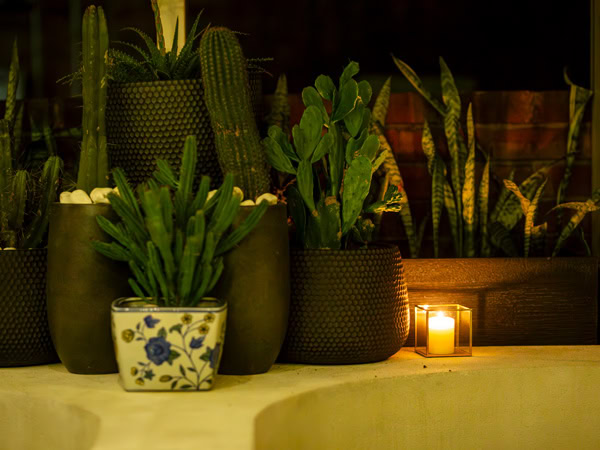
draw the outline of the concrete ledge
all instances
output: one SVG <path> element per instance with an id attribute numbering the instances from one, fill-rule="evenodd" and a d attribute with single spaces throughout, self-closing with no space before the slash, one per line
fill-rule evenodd
<path id="1" fill-rule="evenodd" d="M 375 448 L 379 449 L 526 448 L 560 449 L 565 448 L 600 448 L 600 346 L 558 346 L 554 347 L 475 347 L 471 358 L 423 358 L 408 349 L 381 363 L 349 366 L 276 365 L 269 373 L 255 376 L 219 376 L 213 391 L 194 393 L 127 393 L 119 386 L 116 375 L 71 375 L 60 365 L 0 369 L 0 449 L 107 449 L 332 449 Z"/>

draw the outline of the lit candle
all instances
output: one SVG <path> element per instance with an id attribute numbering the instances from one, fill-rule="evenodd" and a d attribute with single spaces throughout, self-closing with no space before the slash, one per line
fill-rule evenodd
<path id="1" fill-rule="evenodd" d="M 454 353 L 455 348 L 454 345 L 455 321 L 453 318 L 442 315 L 438 315 L 429 318 L 428 326 L 429 332 L 429 353 L 442 355 Z"/>

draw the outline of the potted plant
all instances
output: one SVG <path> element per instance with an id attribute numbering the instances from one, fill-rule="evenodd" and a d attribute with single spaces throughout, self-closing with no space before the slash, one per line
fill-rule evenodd
<path id="1" fill-rule="evenodd" d="M 105 57 L 108 47 L 108 36 L 104 14 L 101 7 L 89 6 L 83 17 L 82 55 L 83 109 L 82 125 L 83 135 L 75 192 L 61 193 L 61 203 L 54 203 L 51 208 L 48 250 L 48 315 L 52 337 L 61 361 L 70 372 L 86 374 L 108 373 L 117 372 L 117 367 L 110 332 L 110 303 L 117 297 L 130 294 L 127 267 L 105 258 L 94 251 L 90 244 L 91 240 L 108 240 L 108 236 L 97 226 L 96 216 L 116 218 L 114 212 L 105 199 L 106 192 L 110 192 L 105 120 L 104 115 L 106 104 L 106 68 Z"/>
<path id="2" fill-rule="evenodd" d="M 51 339 L 47 320 L 45 287 L 47 251 L 44 247 L 50 206 L 56 197 L 62 161 L 58 156 L 50 156 L 44 164 L 40 174 L 34 170 L 30 171 L 19 165 L 25 158 L 20 145 L 23 114 L 23 104 L 16 101 L 16 93 L 19 80 L 19 63 L 17 46 L 15 41 L 10 66 L 5 115 L 0 121 L 0 249 L 0 331 L 0 366 L 12 366 L 54 363 L 57 358 Z"/>
<path id="3" fill-rule="evenodd" d="M 423 126 L 422 145 L 431 179 L 431 211 L 434 254 L 436 258 L 442 253 L 439 248 L 443 211 L 447 216 L 456 259 L 413 259 L 404 261 L 411 293 L 411 306 L 422 303 L 447 303 L 453 299 L 474 309 L 473 338 L 475 345 L 523 345 L 592 344 L 597 342 L 597 259 L 586 257 L 557 258 L 563 253 L 564 245 L 587 214 L 599 208 L 600 192 L 594 192 L 586 202 L 564 202 L 578 145 L 582 120 L 591 92 L 566 80 L 570 87 L 570 109 L 564 173 L 557 190 L 556 206 L 544 216 L 539 214 L 540 201 L 555 163 L 545 165 L 517 185 L 513 179 L 514 172 L 500 183 L 497 197 L 490 195 L 493 178 L 492 157 L 477 141 L 472 105 L 463 116 L 460 96 L 450 69 L 440 57 L 442 102 L 427 90 L 415 72 L 404 61 L 394 58 L 394 63 L 441 119 L 450 157 L 448 167 L 438 147 L 434 131 L 427 120 Z M 552 242 L 549 224 L 555 217 L 557 241 Z M 567 208 L 576 211 L 565 222 L 560 212 Z M 388 89 L 385 96 L 379 103 L 388 104 L 390 94 Z M 379 123 L 385 123 L 385 111 L 379 115 Z M 378 126 L 380 137 L 384 142 L 383 127 Z M 404 227 L 410 242 L 410 228 Z M 581 232 L 583 247 L 588 247 Z M 482 170 L 476 170 L 479 159 Z"/>
<path id="4" fill-rule="evenodd" d="M 134 186 L 152 177 L 158 159 L 164 159 L 177 168 L 181 163 L 183 144 L 187 135 L 198 136 L 199 159 L 197 179 L 203 174 L 209 175 L 214 188 L 222 183 L 222 174 L 215 151 L 214 137 L 205 101 L 200 68 L 199 53 L 196 44 L 201 34 L 199 29 L 200 13 L 195 20 L 183 48 L 179 49 L 177 45 L 180 28 L 176 26 L 172 45 L 168 49 L 163 35 L 160 12 L 157 0 L 152 0 L 157 36 L 157 42 L 137 29 L 126 29 L 136 33 L 143 41 L 146 48 L 127 42 L 120 42 L 122 47 L 132 50 L 130 54 L 114 47 L 109 50 L 110 67 L 108 84 L 107 127 L 112 167 L 120 167 L 124 169 L 130 181 Z M 258 108 L 262 98 L 260 79 L 261 72 L 251 71 L 251 80 L 253 105 Z"/>
<path id="5" fill-rule="evenodd" d="M 235 34 L 227 28 L 216 27 L 205 30 L 200 43 L 200 57 L 205 97 L 214 133 L 217 153 L 223 173 L 232 173 L 236 184 L 247 198 L 234 222 L 235 227 L 257 207 L 253 204 L 268 196 L 272 203 L 255 229 L 242 243 L 225 256 L 225 270 L 216 288 L 216 295 L 228 302 L 227 336 L 220 371 L 226 374 L 246 375 L 267 372 L 274 363 L 283 343 L 287 326 L 290 294 L 289 245 L 286 207 L 283 203 L 277 204 L 277 198 L 269 193 L 270 175 L 253 112 L 248 79 L 247 63 Z"/>
<path id="6" fill-rule="evenodd" d="M 380 211 L 398 211 L 401 194 L 396 186 L 390 186 L 379 200 L 368 200 L 372 175 L 387 156 L 379 153 L 378 137 L 369 133 L 370 110 L 366 107 L 371 97 L 371 87 L 367 81 L 356 82 L 353 78 L 359 71 L 358 63 L 352 62 L 344 69 L 337 88 L 329 77 L 322 75 L 317 78 L 314 86 L 303 89 L 302 96 L 306 108 L 299 124 L 292 129 L 293 145 L 279 127 L 273 125 L 264 141 L 268 160 L 275 169 L 296 176 L 296 185 L 288 189 L 288 205 L 296 230 L 296 243 L 303 247 L 291 251 L 292 293 L 288 331 L 280 357 L 282 361 L 323 364 L 364 363 L 386 359 L 402 347 L 409 330 L 408 301 L 402 270 L 402 261 L 397 246 L 372 245 L 374 225 L 368 215 Z M 331 115 L 325 109 L 325 101 L 332 101 Z"/>
<path id="7" fill-rule="evenodd" d="M 110 243 L 95 242 L 94 247 L 105 256 L 128 263 L 134 277 L 128 280 L 137 297 L 116 299 L 112 306 L 113 336 L 121 380 L 126 390 L 203 390 L 211 388 L 218 369 L 225 331 L 226 301 L 206 297 L 215 286 L 224 269 L 223 255 L 241 241 L 260 220 L 268 207 L 267 201 L 260 203 L 234 231 L 230 227 L 240 208 L 240 196 L 234 195 L 233 176 L 227 173 L 222 186 L 209 197 L 209 177 L 203 177 L 197 193 L 193 194 L 193 182 L 197 157 L 196 140 L 192 135 L 186 139 L 182 166 L 178 180 L 166 162 L 161 160 L 156 178 L 163 186 L 152 180 L 138 189 L 136 197 L 120 168 L 113 175 L 121 196 L 110 194 L 109 198 L 122 221 L 117 224 L 98 216 L 98 224 L 116 240 Z"/>

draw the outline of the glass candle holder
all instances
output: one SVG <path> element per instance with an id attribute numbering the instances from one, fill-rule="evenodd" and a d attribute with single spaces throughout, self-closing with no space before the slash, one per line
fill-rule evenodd
<path id="1" fill-rule="evenodd" d="M 456 304 L 440 304 L 438 305 L 416 305 L 415 310 L 415 351 L 426 357 L 457 356 L 472 356 L 472 309 Z"/>

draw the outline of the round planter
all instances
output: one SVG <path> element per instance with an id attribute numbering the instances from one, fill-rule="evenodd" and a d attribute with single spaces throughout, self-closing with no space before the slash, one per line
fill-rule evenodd
<path id="1" fill-rule="evenodd" d="M 113 221 L 119 219 L 109 204 L 64 204 L 54 203 L 51 209 L 48 249 L 48 270 L 47 279 L 48 315 L 52 338 L 61 361 L 70 372 L 84 374 L 115 373 L 117 369 L 110 329 L 110 306 L 114 299 L 131 293 L 128 283 L 129 269 L 126 264 L 111 260 L 96 252 L 91 245 L 92 240 L 110 241 L 109 237 L 101 230 L 96 221 L 96 216 L 101 215 Z"/>
<path id="2" fill-rule="evenodd" d="M 201 175 L 211 176 L 211 185 L 215 190 L 222 182 L 222 174 L 217 157 L 209 113 L 205 104 L 201 79 L 200 79 L 115 84 L 109 85 L 106 113 L 107 136 L 111 167 L 121 167 L 125 172 L 129 181 L 134 187 L 150 178 L 156 169 L 156 159 L 166 159 L 173 168 L 180 168 L 184 143 L 187 136 L 196 135 L 198 147 L 198 158 L 196 177 L 199 181 Z M 260 74 L 251 74 L 250 81 L 252 98 L 258 114 L 262 114 L 262 89 L 260 81 Z"/>
<path id="3" fill-rule="evenodd" d="M 57 362 L 58 358 L 51 339 L 47 316 L 45 287 L 46 279 L 47 253 L 46 249 L 36 249 L 22 250 L 0 250 L 0 367 L 18 366 L 42 364 Z"/>
<path id="4" fill-rule="evenodd" d="M 122 298 L 114 301 L 112 305 L 112 330 L 122 386 L 129 391 L 178 391 L 207 390 L 212 388 L 218 370 L 225 332 L 227 305 L 224 301 L 206 297 L 197 307 L 158 307 L 138 298 Z"/>
<path id="5" fill-rule="evenodd" d="M 216 296 L 227 301 L 228 307 L 227 331 L 220 373 L 235 375 L 247 375 L 267 372 L 275 361 L 281 349 L 287 328 L 290 296 L 289 247 L 286 206 L 282 204 L 269 207 L 259 223 L 249 235 L 234 249 L 225 255 L 224 264 L 225 268 L 216 288 Z M 254 207 L 242 207 L 233 225 L 235 229 L 247 216 Z"/>
<path id="6" fill-rule="evenodd" d="M 286 337 L 280 356 L 280 361 L 310 364 L 347 364 L 366 363 L 384 360 L 397 352 L 405 343 L 409 330 L 408 298 L 400 252 L 396 246 L 379 247 L 354 250 L 292 250 L 291 255 L 291 283 L 292 291 L 288 329 Z"/>

